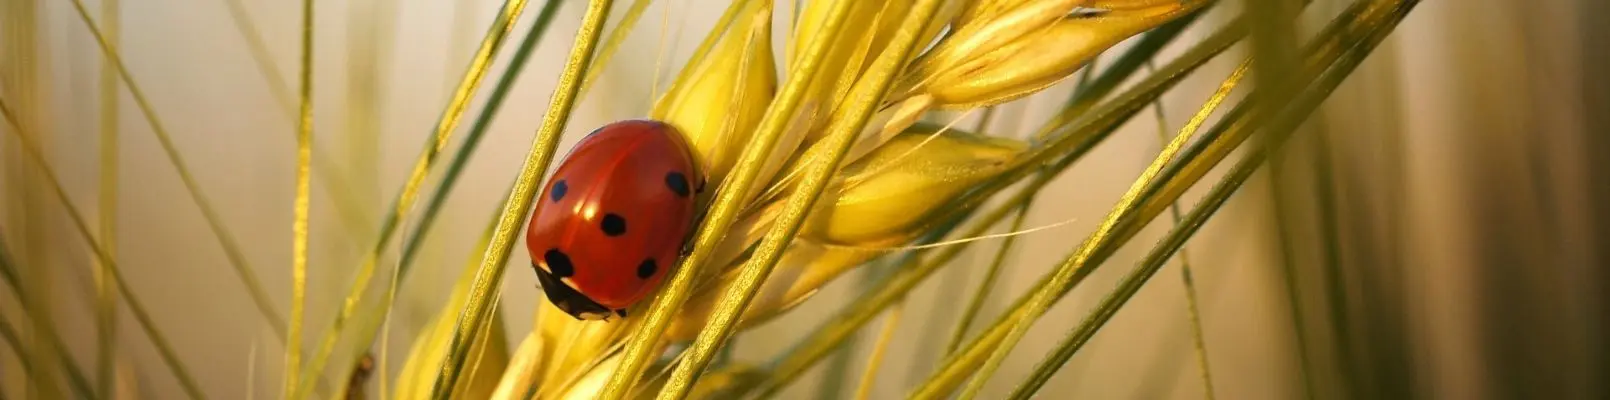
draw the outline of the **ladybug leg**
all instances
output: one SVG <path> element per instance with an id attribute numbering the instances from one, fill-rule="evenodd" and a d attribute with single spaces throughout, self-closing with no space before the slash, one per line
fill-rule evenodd
<path id="1" fill-rule="evenodd" d="M 614 312 L 622 318 L 624 318 L 627 316 L 626 309 L 622 308 L 624 309 L 618 309 Z"/>

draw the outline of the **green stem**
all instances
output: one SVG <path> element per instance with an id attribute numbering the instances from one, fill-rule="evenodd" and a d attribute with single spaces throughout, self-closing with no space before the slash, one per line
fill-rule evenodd
<path id="1" fill-rule="evenodd" d="M 482 110 L 466 135 L 464 142 L 454 156 L 434 193 L 427 203 L 417 225 L 409 235 L 403 248 L 394 279 L 399 281 L 406 279 L 436 220 L 468 164 L 519 77 L 534 50 L 546 33 L 558 11 L 566 2 L 558 0 L 550 0 L 545 2 L 536 19 L 513 56 L 508 67 L 499 79 Z M 379 324 L 368 324 L 359 328 L 360 346 L 367 349 L 379 332 Z M 368 308 L 365 312 L 371 314 L 388 313 L 394 301 L 389 296 L 380 303 Z"/>
<path id="2" fill-rule="evenodd" d="M 1106 297 L 1080 326 L 1040 363 L 1035 372 L 1013 394 L 1012 399 L 1027 399 L 1048 379 L 1055 366 L 1061 365 L 1130 299 L 1149 278 L 1166 263 L 1167 259 L 1187 241 L 1213 214 L 1290 135 L 1370 53 L 1384 39 L 1419 1 L 1412 0 L 1381 2 L 1385 15 L 1378 15 L 1366 23 L 1367 29 L 1338 59 L 1336 63 L 1317 77 L 1311 88 L 1290 101 L 1291 107 L 1276 117 L 1265 129 L 1268 140 L 1257 146 L 1231 171 L 1180 224 L 1176 226 L 1120 284 L 1117 289 Z"/>
<path id="3" fill-rule="evenodd" d="M 964 391 L 964 398 L 969 398 L 979 390 L 990 375 L 1027 330 L 1049 307 L 1076 284 L 1077 273 L 1087 267 L 1097 249 L 1106 247 L 1111 249 L 1119 236 L 1113 234 L 1119 224 L 1142 210 L 1142 205 L 1150 199 L 1143 197 L 1148 186 L 1153 186 L 1153 182 L 1166 182 L 1168 177 L 1157 178 L 1174 157 L 1239 82 L 1249 68 L 1249 62 L 1243 62 L 1198 112 L 1163 149 L 1153 162 L 1132 185 L 1098 228 L 1084 242 L 1050 277 L 1049 281 L 1035 290 L 1027 303 L 1017 309 L 1010 318 L 1010 328 L 984 362 L 984 366 Z M 1060 367 L 1062 363 L 1058 363 L 1053 367 Z"/>
<path id="4" fill-rule="evenodd" d="M 1261 60 L 1256 76 L 1260 94 L 1266 99 L 1283 99 L 1296 89 L 1291 81 L 1296 63 L 1293 51 L 1296 47 L 1293 33 L 1296 11 L 1280 0 L 1248 0 L 1248 12 L 1251 33 L 1249 43 L 1253 54 Z M 1277 196 L 1274 202 L 1274 220 L 1282 262 L 1277 266 L 1285 284 L 1285 290 L 1292 319 L 1292 329 L 1296 340 L 1305 399 L 1316 399 L 1315 370 L 1311 352 L 1312 340 L 1307 330 L 1297 277 L 1296 247 L 1289 230 L 1295 229 L 1291 206 Z M 1276 193 L 1283 192 L 1282 168 L 1274 166 L 1269 177 Z"/>
<path id="5" fill-rule="evenodd" d="M 283 333 L 286 329 L 284 319 L 275 310 L 267 294 L 258 280 L 254 269 L 250 266 L 233 235 L 226 230 L 221 218 L 203 193 L 164 127 L 143 92 L 134 80 L 115 48 L 94 22 L 81 0 L 72 0 L 76 13 L 95 38 L 106 59 L 112 63 L 134 100 L 188 193 L 221 246 L 234 271 L 245 287 L 254 304 L 280 340 L 284 340 Z"/>
<path id="6" fill-rule="evenodd" d="M 345 331 L 347 322 L 356 312 L 378 268 L 380 255 L 388 246 L 404 213 L 411 209 L 426 176 L 458 124 L 481 80 L 490 69 L 494 56 L 501 47 L 526 4 L 527 0 L 505 0 L 497 16 L 489 27 L 481 43 L 464 74 L 457 89 L 440 116 L 427 145 L 422 150 L 401 190 L 393 200 L 393 206 L 383 223 L 375 244 L 365 255 L 350 289 L 332 323 L 325 331 L 292 398 L 302 398 L 313 389 L 309 384 L 322 374 L 337 343 Z"/>
<path id="7" fill-rule="evenodd" d="M 517 49 L 504 73 L 499 79 L 489 96 L 484 107 L 471 126 L 460 149 L 453 156 L 439 185 L 427 203 L 423 214 L 403 248 L 399 264 L 399 276 L 406 277 L 435 221 L 475 152 L 518 79 L 560 8 L 566 3 L 561 0 L 550 0 L 545 2 L 536 19 Z"/>
<path id="8" fill-rule="evenodd" d="M 953 353 L 961 343 L 980 309 L 993 291 L 995 284 L 1004 265 L 1004 261 L 1015 243 L 1017 236 L 1008 236 L 1003 241 L 994 256 L 984 278 L 980 280 L 974 293 L 959 319 L 942 354 L 947 356 Z M 1017 206 L 1014 218 L 1007 232 L 1016 232 L 1021 230 L 1027 215 L 1035 199 L 1030 198 Z"/>
<path id="9" fill-rule="evenodd" d="M 843 395 L 843 389 L 853 370 L 853 365 L 864 338 L 859 336 L 850 339 L 835 350 L 824 374 L 816 390 L 816 398 L 820 400 L 840 399 Z M 858 279 L 857 292 L 867 292 L 875 288 L 870 285 L 877 281 L 877 277 L 887 275 L 885 264 L 874 262 L 860 269 L 862 276 Z M 734 347 L 729 344 L 726 348 Z"/>
<path id="10" fill-rule="evenodd" d="M 1108 246 L 1119 236 L 1114 234 L 1122 220 L 1138 211 L 1145 200 L 1140 196 L 1151 183 L 1158 178 L 1164 168 L 1180 151 L 1228 90 L 1234 84 L 1227 84 L 1223 94 L 1214 96 L 1210 103 L 1170 142 L 1132 184 L 1109 214 L 1097 228 L 1083 243 L 1051 276 L 1049 284 L 1035 291 L 1029 302 L 1014 313 L 1012 326 L 1004 338 L 984 361 L 983 365 L 963 391 L 961 399 L 970 399 L 976 396 L 1010 351 L 1038 318 L 1042 315 L 1061 297 L 1059 292 L 1074 285 L 1077 273 L 1086 268 L 1098 248 Z M 1232 80 L 1238 80 L 1245 69 L 1245 65 L 1232 75 Z"/>
<path id="11" fill-rule="evenodd" d="M 44 332 L 50 321 L 42 319 L 38 313 L 49 311 L 33 308 L 30 299 L 31 294 L 17 279 L 17 267 L 12 262 L 4 240 L 0 238 L 0 270 L 5 272 L 6 282 L 12 289 L 24 311 L 35 326 L 35 330 L 40 339 L 48 344 L 47 348 L 53 352 L 57 360 L 67 372 L 71 389 L 81 398 L 96 398 L 95 392 L 82 370 L 68 352 L 67 348 L 59 336 L 50 332 Z M 44 376 L 36 375 L 31 361 L 32 357 L 21 342 L 20 337 L 7 320 L 0 316 L 0 332 L 16 354 L 26 374 L 30 376 L 31 381 L 40 384 L 55 384 L 46 380 Z"/>
<path id="12" fill-rule="evenodd" d="M 281 113 L 288 120 L 296 120 L 297 107 L 284 77 L 276 66 L 276 61 L 255 22 L 242 0 L 223 1 L 238 32 L 242 37 L 257 69 L 264 80 Z M 332 160 L 326 152 L 315 152 L 313 156 L 313 166 L 322 172 L 314 177 L 330 197 L 347 239 L 355 243 L 360 243 L 367 227 L 372 226 L 367 208 L 352 196 L 350 177 L 341 169 L 343 165 Z M 274 331 L 276 335 L 283 335 L 283 328 Z M 275 338 L 283 342 L 283 336 Z"/>
<path id="13" fill-rule="evenodd" d="M 752 389 L 762 398 L 771 396 L 800 375 L 895 300 L 903 296 L 969 246 L 970 242 L 942 248 L 919 264 L 913 265 L 920 257 L 912 256 L 898 268 L 899 272 L 877 285 L 881 290 L 864 295 L 851 302 L 854 306 L 840 313 L 831 323 L 819 328 L 798 345 L 773 361 L 770 375 Z M 1045 169 L 1053 173 L 1042 173 L 1003 204 L 981 217 L 960 237 L 974 237 L 984 234 L 987 229 L 1005 218 L 1011 210 L 1044 187 L 1062 171 L 1093 148 L 1105 135 L 1099 133 L 1113 130 L 1122 119 L 1101 119 L 1087 121 L 1075 127 L 1071 133 L 1056 138 L 1060 140 L 1082 139 L 1082 144 L 1073 148 L 1054 165 Z M 1181 33 L 1183 28 L 1199 14 L 1191 14 L 1146 34 L 1116 62 L 1105 70 L 1087 89 L 1076 93 L 1071 106 L 1085 103 L 1083 99 L 1101 99 L 1136 70 L 1144 60 L 1149 59 Z M 1224 41 L 1219 48 L 1200 50 L 1216 43 L 1210 39 L 1196 45 L 1194 51 L 1205 52 L 1201 59 L 1182 62 L 1177 73 L 1183 75 L 1210 56 L 1226 48 L 1233 40 Z M 1143 98 L 1142 92 L 1164 90 L 1172 80 L 1156 84 L 1136 86 L 1118 97 L 1125 99 Z M 976 211 L 976 206 L 963 205 L 956 217 L 941 220 L 957 221 Z M 1211 37 L 1232 36 L 1238 31 L 1227 28 Z M 1047 135 L 1065 127 L 1056 126 L 1042 129 Z M 935 235 L 945 235 L 951 228 L 940 228 Z M 998 191 L 1010 185 L 1002 185 L 993 190 Z"/>
<path id="14" fill-rule="evenodd" d="M 118 127 L 120 119 L 120 94 L 116 72 L 110 62 L 103 59 L 99 78 L 100 94 L 100 106 L 99 127 L 100 133 L 99 164 L 99 236 L 111 257 L 116 258 L 119 154 Z M 97 349 L 95 373 L 96 388 L 94 394 L 100 398 L 112 398 L 114 363 L 117 352 L 117 295 L 109 277 L 108 266 L 98 265 L 94 275 L 94 282 L 97 295 L 96 335 Z M 118 46 L 121 29 L 120 0 L 102 0 L 101 17 L 104 22 L 109 42 L 114 46 Z"/>
<path id="15" fill-rule="evenodd" d="M 293 202 L 291 287 L 291 309 L 285 354 L 285 366 L 283 395 L 291 396 L 298 384 L 302 345 L 303 320 L 305 316 L 309 234 L 310 189 L 313 118 L 312 114 L 314 9 L 312 0 L 303 0 L 302 5 L 301 43 L 299 99 L 300 103 L 297 133 L 295 196 Z"/>
<path id="16" fill-rule="evenodd" d="M 24 375 L 31 382 L 37 382 L 38 377 L 33 370 L 31 358 L 28 354 L 28 348 L 21 343 L 20 336 L 6 319 L 4 315 L 0 313 L 0 334 L 17 357 Z"/>
<path id="17" fill-rule="evenodd" d="M 1143 196 L 1155 200 L 1142 207 L 1143 212 L 1127 223 L 1117 243 L 1121 243 L 1158 215 L 1165 208 L 1246 140 L 1253 131 L 1249 125 L 1263 110 L 1252 107 L 1254 102 L 1244 102 L 1228 112 L 1216 127 L 1209 132 L 1179 159 L 1187 161 L 1173 164 L 1163 175 L 1171 177 L 1149 188 Z M 938 373 L 927 383 L 918 389 L 917 393 L 932 396 L 947 392 L 957 380 L 969 372 L 973 362 L 985 356 L 990 346 L 1002 339 L 1011 320 L 1010 316 L 1000 320 L 991 328 L 968 345 L 952 360 L 947 361 Z M 1339 54 L 1342 37 L 1333 32 L 1351 26 L 1356 20 L 1340 17 L 1331 25 L 1308 46 L 1308 63 L 1311 67 L 1326 65 Z M 1343 16 L 1357 14 L 1368 2 L 1357 2 Z M 1110 256 L 1117 248 L 1110 246 L 1099 252 L 1098 260 Z M 1075 284 L 1087 276 L 1092 269 L 1087 269 L 1076 277 Z M 1036 287 L 1047 285 L 1049 279 L 1042 279 Z M 1025 297 L 1019 299 L 1018 306 L 1027 301 Z"/>
<path id="18" fill-rule="evenodd" d="M 393 287 L 408 277 L 417 256 L 448 199 L 501 107 L 520 76 L 536 47 L 541 41 L 564 2 L 557 0 L 548 0 L 544 5 L 490 94 L 486 103 L 447 168 L 441 181 L 424 208 L 424 212 L 412 232 L 408 236 L 396 269 L 393 274 Z M 370 348 L 380 333 L 382 318 L 376 318 L 365 322 L 358 327 L 358 348 Z M 378 304 L 371 305 L 363 312 L 367 315 L 376 315 L 390 312 L 395 301 L 393 294 L 388 293 Z M 385 354 L 384 345 L 380 353 Z M 386 375 L 380 377 L 383 383 Z"/>
<path id="19" fill-rule="evenodd" d="M 1178 252 L 1182 283 L 1185 291 L 1188 319 L 1192 340 L 1194 357 L 1198 368 L 1199 377 L 1203 384 L 1204 396 L 1207 400 L 1212 400 L 1216 398 L 1213 388 L 1204 334 L 1201 323 L 1196 291 L 1192 275 L 1192 269 L 1188 251 L 1181 248 Z M 1160 143 L 1168 141 L 1166 134 L 1168 127 L 1166 113 L 1161 100 L 1152 102 L 1159 128 L 1157 132 Z M 1180 225 L 1182 218 L 1181 207 L 1177 201 L 1169 204 L 1171 225 Z M 1148 61 L 1145 66 L 1149 72 L 1155 73 L 1154 62 Z"/>
<path id="20" fill-rule="evenodd" d="M 537 46 L 548 30 L 558 11 L 566 3 L 558 0 L 550 0 L 545 2 L 510 61 L 509 65 L 500 77 L 466 136 L 463 143 L 454 156 L 413 231 L 408 235 L 397 268 L 393 274 L 393 287 L 399 285 L 401 280 L 406 279 L 435 222 L 465 169 L 512 89 Z M 360 348 L 369 348 L 379 333 L 383 319 L 375 319 L 373 323 L 361 325 L 358 333 Z M 364 313 L 371 314 L 389 313 L 394 302 L 394 295 L 389 293 L 379 303 L 368 308 Z"/>
<path id="21" fill-rule="evenodd" d="M 591 0 L 560 79 L 538 132 L 515 184 L 514 190 L 503 206 L 491 241 L 484 254 L 471 285 L 468 300 L 456 321 L 446 355 L 440 366 L 441 373 L 432 385 L 432 398 L 445 399 L 457 384 L 474 341 L 471 337 L 490 321 L 492 297 L 501 284 L 505 265 L 540 183 L 541 177 L 550 163 L 579 91 L 580 78 L 588 67 L 613 0 Z"/>
<path id="22" fill-rule="evenodd" d="M 156 330 L 156 325 L 123 277 L 115 261 L 95 237 L 86 219 L 72 203 L 56 174 L 46 161 L 35 142 L 25 133 L 20 121 L 4 101 L 0 99 L 0 112 L 11 127 L 10 131 L 18 138 L 24 153 L 37 164 L 41 172 L 50 183 L 52 191 L 63 205 L 79 234 L 91 248 L 101 264 L 106 266 L 129 309 L 144 332 L 156 348 L 161 359 L 174 375 L 187 395 L 194 399 L 204 398 L 198 384 L 189 373 L 177 356 L 172 346 L 160 332 Z"/>

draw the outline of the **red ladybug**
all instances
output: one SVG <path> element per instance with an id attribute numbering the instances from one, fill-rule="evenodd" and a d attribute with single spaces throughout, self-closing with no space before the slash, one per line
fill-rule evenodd
<path id="1" fill-rule="evenodd" d="M 540 286 L 554 306 L 581 320 L 607 319 L 611 311 L 625 318 L 625 309 L 653 289 L 676 263 L 695 216 L 695 194 L 704 187 L 692 150 L 681 133 L 670 124 L 649 120 L 625 120 L 606 125 L 589 134 L 573 148 L 550 179 L 536 203 L 528 226 L 526 242 Z"/>

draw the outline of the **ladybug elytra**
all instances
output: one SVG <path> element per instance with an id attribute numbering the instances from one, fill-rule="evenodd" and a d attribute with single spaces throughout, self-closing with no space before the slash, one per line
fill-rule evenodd
<path id="1" fill-rule="evenodd" d="M 547 298 L 559 309 L 581 320 L 608 319 L 610 312 L 624 317 L 626 308 L 651 291 L 676 263 L 695 216 L 695 195 L 704 185 L 693 153 L 682 134 L 669 124 L 650 120 L 625 120 L 602 126 L 580 141 L 567 155 L 535 201 L 534 211 L 528 225 L 526 242 L 538 281 Z"/>

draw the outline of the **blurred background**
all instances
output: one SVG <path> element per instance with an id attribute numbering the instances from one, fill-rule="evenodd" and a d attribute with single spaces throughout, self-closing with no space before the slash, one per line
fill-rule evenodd
<path id="1" fill-rule="evenodd" d="M 1610 3 L 1593 0 L 1524 1 L 1423 1 L 1300 131 L 1273 165 L 1262 170 L 1188 245 L 1216 396 L 1228 399 L 1343 398 L 1585 399 L 1610 397 L 1610 292 L 1610 99 Z M 103 123 L 117 129 L 116 256 L 130 284 L 210 397 L 278 396 L 283 350 L 265 325 L 127 89 L 119 91 L 117 118 L 102 117 L 103 57 L 69 1 L 0 0 L 0 94 L 36 136 L 76 207 L 98 222 Z M 118 40 L 122 56 L 193 173 L 283 314 L 289 308 L 295 113 L 300 8 L 292 2 L 242 1 L 279 78 L 265 77 L 227 1 L 122 0 Z M 495 1 L 350 0 L 317 2 L 314 151 L 337 161 L 372 227 L 390 204 L 500 2 Z M 388 329 L 388 371 L 395 373 L 416 333 L 437 312 L 527 152 L 584 10 L 580 1 L 562 8 L 430 235 L 415 278 L 404 282 Z M 1044 388 L 1047 398 L 1204 398 L 1191 344 L 1184 285 L 1174 264 L 1156 277 Z M 13 134 L 0 135 L 0 232 L 34 297 L 49 303 L 48 319 L 81 365 L 95 362 L 94 256 Z M 1075 222 L 1022 237 L 985 316 L 993 315 L 1057 263 L 1091 230 L 1157 152 L 1159 121 L 1147 112 L 1133 121 L 1059 179 L 1032 211 L 1027 226 Z M 642 116 L 719 15 L 724 1 L 657 1 L 573 115 L 561 152 L 597 125 Z M 873 398 L 900 397 L 938 361 L 935 351 L 998 244 L 990 241 L 966 251 L 957 263 L 913 293 L 874 386 Z M 346 233 L 323 185 L 314 182 L 308 330 L 317 333 L 328 324 L 366 245 Z M 1126 271 L 1106 267 L 1039 321 L 997 374 L 982 397 L 1003 397 Z M 857 270 L 842 277 L 790 314 L 737 336 L 734 357 L 762 363 L 793 344 L 863 290 L 870 272 Z M 117 337 L 123 368 L 144 398 L 179 398 L 182 393 L 124 307 Z M 1240 44 L 1164 97 L 1161 122 L 1177 130 L 1248 51 Z M 513 345 L 530 329 L 539 295 L 523 248 L 512 255 L 501 303 Z M 988 132 L 1021 137 L 1049 118 L 1072 89 L 1071 82 L 1002 107 Z M 783 394 L 783 398 L 844 398 L 851 393 L 817 393 L 839 373 L 861 370 L 876 329 L 868 328 L 856 355 L 826 362 Z M 1161 54 L 1168 60 L 1240 11 L 1240 1 L 1224 1 Z M 26 399 L 30 386 L 15 352 L 0 349 L 0 396 Z M 1131 266 L 1170 228 L 1165 215 L 1113 257 L 1108 265 Z M 0 313 L 17 329 L 26 348 L 41 343 L 14 295 L 0 296 Z M 1317 0 L 1304 12 L 1304 31 L 1319 28 L 1349 2 Z M 523 33 L 542 2 L 533 2 L 514 30 Z M 505 46 L 490 76 L 499 74 L 516 46 Z M 1200 184 L 1181 206 L 1208 190 Z"/>

